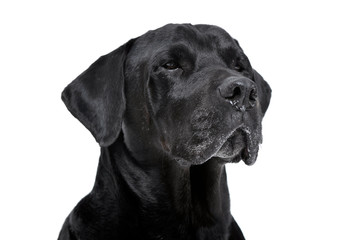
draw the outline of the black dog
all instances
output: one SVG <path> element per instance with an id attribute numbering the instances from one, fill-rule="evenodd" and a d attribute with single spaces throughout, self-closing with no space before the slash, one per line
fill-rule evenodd
<path id="1" fill-rule="evenodd" d="M 225 168 L 225 163 L 243 161 L 249 166 L 256 161 L 259 145 L 262 141 L 261 121 L 269 104 L 271 93 L 270 87 L 257 72 L 253 70 L 248 59 L 236 41 L 222 29 L 212 25 L 167 25 L 130 41 L 114 51 L 100 58 L 64 89 L 62 98 L 70 112 L 87 127 L 101 146 L 101 154 L 94 188 L 75 208 L 67 218 L 58 239 L 104 240 L 123 239 L 128 240 L 165 239 L 244 239 L 242 232 L 231 215 Z"/>

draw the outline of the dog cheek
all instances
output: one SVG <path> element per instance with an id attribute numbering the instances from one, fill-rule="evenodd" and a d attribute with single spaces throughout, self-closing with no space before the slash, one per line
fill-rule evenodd
<path id="1" fill-rule="evenodd" d="M 200 107 L 193 111 L 189 120 L 188 121 L 188 125 L 184 127 L 183 131 L 179 132 L 178 136 L 182 137 L 177 139 L 177 144 L 174 149 L 175 154 L 182 156 L 188 160 L 192 161 L 193 164 L 199 164 L 205 161 L 210 158 L 213 153 L 213 150 L 217 144 L 221 130 L 222 115 L 220 111 L 213 107 Z"/>

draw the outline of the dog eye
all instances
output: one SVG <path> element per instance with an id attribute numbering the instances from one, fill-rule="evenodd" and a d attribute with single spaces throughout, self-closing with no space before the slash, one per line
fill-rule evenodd
<path id="1" fill-rule="evenodd" d="M 244 64 L 242 64 L 240 59 L 235 59 L 237 60 L 233 60 L 232 63 L 233 69 L 239 72 L 243 72 L 245 69 L 243 65 Z"/>
<path id="2" fill-rule="evenodd" d="M 237 63 L 234 65 L 234 69 L 237 71 L 241 72 L 245 70 L 243 66 L 239 63 Z"/>
<path id="3" fill-rule="evenodd" d="M 163 69 L 164 68 L 168 70 L 175 70 L 179 68 L 181 68 L 179 64 L 173 61 L 171 61 L 166 63 L 163 65 Z"/>

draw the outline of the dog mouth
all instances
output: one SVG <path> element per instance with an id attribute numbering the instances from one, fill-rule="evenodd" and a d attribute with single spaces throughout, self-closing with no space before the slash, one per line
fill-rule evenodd
<path id="1" fill-rule="evenodd" d="M 224 142 L 214 156 L 221 159 L 226 162 L 238 163 L 242 160 L 246 165 L 253 165 L 257 158 L 259 146 L 261 142 L 261 136 L 258 134 L 253 132 L 248 128 L 243 126 L 238 128 L 234 131 L 231 134 Z"/>

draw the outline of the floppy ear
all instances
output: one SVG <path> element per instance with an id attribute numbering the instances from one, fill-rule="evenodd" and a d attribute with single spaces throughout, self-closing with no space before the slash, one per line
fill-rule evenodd
<path id="1" fill-rule="evenodd" d="M 269 105 L 272 91 L 269 85 L 257 71 L 253 69 L 253 74 L 254 80 L 257 86 L 259 101 L 260 99 L 261 108 L 263 115 L 264 115 Z"/>
<path id="2" fill-rule="evenodd" d="M 124 65 L 126 57 L 135 39 L 132 40 L 110 53 L 101 57 L 95 62 L 85 71 L 66 87 L 62 93 L 62 99 L 68 109 L 92 134 L 101 146 L 108 146 L 116 140 L 121 130 L 123 116 L 126 104 L 124 94 Z"/>

